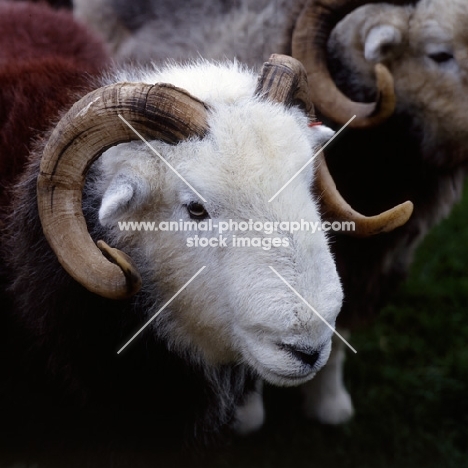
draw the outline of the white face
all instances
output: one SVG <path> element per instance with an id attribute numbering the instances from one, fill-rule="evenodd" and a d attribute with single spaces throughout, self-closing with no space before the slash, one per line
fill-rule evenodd
<path id="1" fill-rule="evenodd" d="M 103 194 L 99 220 L 112 231 L 114 245 L 128 253 L 137 263 L 144 280 L 144 288 L 153 299 L 147 310 L 148 319 L 201 268 L 207 266 L 153 323 L 154 333 L 164 338 L 171 348 L 183 355 L 210 363 L 245 363 L 269 382 L 281 385 L 294 385 L 310 379 L 325 363 L 330 352 L 332 331 L 322 320 L 333 327 L 342 303 L 342 289 L 324 233 L 306 231 L 288 232 L 272 223 L 299 221 L 319 222 L 319 215 L 311 196 L 312 164 L 308 167 L 273 200 L 269 200 L 312 156 L 314 148 L 332 133 L 323 127 L 308 128 L 306 118 L 298 111 L 287 111 L 282 107 L 260 102 L 247 103 L 214 107 L 210 120 L 210 133 L 201 141 L 182 142 L 176 147 L 153 141 L 153 146 L 206 201 L 196 194 L 154 154 L 139 143 L 124 145 L 108 151 L 100 160 L 103 174 L 98 190 Z M 118 221 L 177 222 L 196 221 L 198 227 L 209 220 L 216 226 L 223 222 L 266 222 L 262 231 L 219 230 L 191 232 L 175 231 L 143 232 L 121 232 L 117 226 Z M 321 315 L 321 319 L 272 271 L 270 265 Z M 222 235 L 222 245 L 204 246 L 187 245 L 196 235 L 216 245 Z M 239 237 L 249 238 L 250 247 L 239 245 Z M 269 242 L 277 242 L 280 246 L 268 248 Z"/>

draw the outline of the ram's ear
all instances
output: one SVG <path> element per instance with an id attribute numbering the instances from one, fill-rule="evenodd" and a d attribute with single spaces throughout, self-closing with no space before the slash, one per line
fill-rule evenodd
<path id="1" fill-rule="evenodd" d="M 397 57 L 401 53 L 404 39 L 403 32 L 399 29 L 392 25 L 385 24 L 373 27 L 367 35 L 364 45 L 364 55 L 367 61 L 374 63 L 385 63 Z"/>
<path id="2" fill-rule="evenodd" d="M 132 210 L 134 206 L 144 201 L 147 195 L 148 191 L 147 183 L 140 177 L 135 174 L 119 173 L 114 177 L 104 193 L 99 211 L 99 221 L 104 226 L 109 226 L 114 224 L 121 218 L 123 214 Z"/>
<path id="3" fill-rule="evenodd" d="M 364 55 L 366 60 L 372 63 L 387 63 L 397 58 L 402 52 L 408 40 L 409 16 L 409 8 L 386 5 L 377 10 L 376 5 L 371 5 L 378 13 L 369 16 L 365 22 L 362 32 L 362 38 L 364 49 Z"/>

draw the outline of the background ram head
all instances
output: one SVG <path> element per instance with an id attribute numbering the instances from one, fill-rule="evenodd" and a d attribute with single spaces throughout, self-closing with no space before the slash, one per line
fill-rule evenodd
<path id="1" fill-rule="evenodd" d="M 468 105 L 468 33 L 465 26 L 468 20 L 468 9 L 466 3 L 460 0 L 454 0 L 448 3 L 438 0 L 422 0 L 415 6 L 394 6 L 386 4 L 366 5 L 354 11 L 338 24 L 332 33 L 328 46 L 329 62 L 338 85 L 355 100 L 366 101 L 375 99 L 374 66 L 378 63 L 385 65 L 393 76 L 396 99 L 396 115 L 411 115 L 410 129 L 422 135 L 421 148 L 427 162 L 446 168 L 454 167 L 467 160 L 466 145 L 468 141 L 466 109 Z"/>

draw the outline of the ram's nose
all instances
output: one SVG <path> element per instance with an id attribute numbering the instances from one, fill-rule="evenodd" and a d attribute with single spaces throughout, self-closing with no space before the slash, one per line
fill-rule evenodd
<path id="1" fill-rule="evenodd" d="M 296 359 L 309 366 L 312 367 L 316 364 L 320 356 L 320 350 L 317 350 L 309 348 L 298 347 L 291 345 L 283 345 L 284 349 L 288 350 Z"/>

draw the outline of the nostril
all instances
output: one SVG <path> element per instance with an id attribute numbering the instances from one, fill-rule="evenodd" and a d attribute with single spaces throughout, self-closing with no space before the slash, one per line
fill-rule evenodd
<path id="1" fill-rule="evenodd" d="M 312 367 L 315 365 L 320 356 L 320 352 L 315 350 L 301 349 L 296 348 L 290 345 L 284 345 L 285 349 L 292 353 L 294 357 L 306 364 Z"/>

